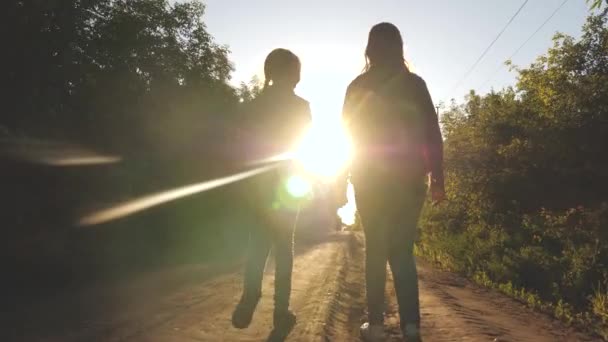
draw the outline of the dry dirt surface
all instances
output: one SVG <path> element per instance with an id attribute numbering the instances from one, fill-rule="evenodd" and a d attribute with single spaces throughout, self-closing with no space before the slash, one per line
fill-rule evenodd
<path id="1" fill-rule="evenodd" d="M 600 341 L 602 340 L 581 333 L 544 314 L 536 312 L 521 303 L 493 290 L 486 289 L 452 273 L 439 271 L 422 262 L 418 262 L 419 283 L 423 341 L 432 342 L 464 341 L 495 342 L 517 342 L 521 341 L 540 342 Z M 392 341 L 401 341 L 398 322 L 397 307 L 392 286 L 386 286 L 389 299 L 387 311 L 388 330 Z"/>
<path id="2" fill-rule="evenodd" d="M 216 267 L 209 265 L 188 265 L 136 276 L 123 282 L 63 295 L 33 304 L 8 308 L 2 318 L 0 341 L 284 341 L 359 341 L 358 327 L 365 319 L 363 263 L 363 239 L 359 234 L 343 232 L 329 235 L 313 243 L 302 244 L 297 248 L 293 277 L 292 308 L 297 315 L 297 323 L 290 332 L 272 331 L 273 264 L 269 261 L 264 282 L 263 295 L 250 328 L 243 330 L 234 329 L 230 322 L 231 313 L 240 296 L 242 271 L 240 265 Z M 594 339 L 568 328 L 544 315 L 533 312 L 521 304 L 498 293 L 481 288 L 453 274 L 438 271 L 423 263 L 419 264 L 423 340 L 428 342 L 441 341 L 594 341 Z M 400 341 L 393 286 L 387 286 L 387 331 L 392 341 Z"/>

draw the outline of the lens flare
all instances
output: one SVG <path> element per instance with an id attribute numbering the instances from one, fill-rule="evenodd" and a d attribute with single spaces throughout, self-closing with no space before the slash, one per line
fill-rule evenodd
<path id="1" fill-rule="evenodd" d="M 83 226 L 87 226 L 96 225 L 128 216 L 155 206 L 199 193 L 242 180 L 270 170 L 275 168 L 279 165 L 275 164 L 270 166 L 263 167 L 220 178 L 178 188 L 146 196 L 113 206 L 103 210 L 97 211 L 83 217 L 79 220 L 78 225 Z"/>
<path id="2" fill-rule="evenodd" d="M 311 184 L 305 179 L 299 175 L 292 175 L 287 179 L 286 186 L 288 193 L 292 196 L 296 198 L 300 198 L 304 197 L 311 192 Z"/>
<path id="3" fill-rule="evenodd" d="M 60 167 L 82 166 L 108 164 L 116 163 L 121 161 L 121 157 L 110 155 L 104 155 L 80 146 L 61 142 L 22 138 L 16 139 L 6 139 L 0 139 L 0 158 L 5 158 L 37 164 Z"/>

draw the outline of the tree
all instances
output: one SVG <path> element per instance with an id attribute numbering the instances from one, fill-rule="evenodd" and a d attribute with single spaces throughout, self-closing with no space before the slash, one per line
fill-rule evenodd
<path id="1" fill-rule="evenodd" d="M 13 47 L 5 52 L 9 62 L 3 65 L 7 92 L 6 113 L 0 120 L 0 124 L 25 134 L 60 139 L 76 140 L 112 149 L 135 148 L 144 141 L 157 122 L 163 124 L 171 116 L 171 123 L 197 120 L 195 114 L 215 115 L 228 112 L 236 98 L 235 92 L 227 83 L 232 70 L 226 47 L 216 44 L 203 23 L 204 5 L 197 1 L 170 3 L 166 0 L 140 0 L 126 1 L 104 0 L 70 0 L 66 1 L 17 1 L 6 4 L 6 22 L 18 35 Z M 180 123 L 175 129 L 185 128 Z"/>
<path id="2" fill-rule="evenodd" d="M 3 241 L 10 246 L 18 245 L 12 237 L 19 235 L 29 242 L 39 233 L 51 235 L 54 240 L 67 241 L 62 233 L 68 234 L 78 207 L 98 203 L 109 203 L 222 175 L 234 169 L 229 147 L 238 99 L 236 90 L 228 83 L 232 70 L 227 47 L 216 43 L 203 22 L 205 6 L 199 1 L 137 0 L 33 0 L 29 1 L 7 1 L 2 4 L 2 19 L 11 34 L 3 52 L 4 62 L 0 66 L 3 95 L 3 110 L 0 119 L 0 135 L 75 143 L 121 156 L 121 164 L 104 167 L 55 170 L 3 163 L 0 203 L 3 207 Z M 193 208 L 181 204 L 169 213 L 160 211 L 151 213 L 139 224 L 146 227 L 146 234 L 132 234 L 138 227 L 134 223 L 122 236 L 127 254 L 131 250 L 132 236 L 138 235 L 137 242 L 156 256 L 169 242 L 171 234 L 179 234 L 179 227 L 193 230 L 193 222 L 174 218 Z M 213 206 L 226 207 L 224 194 L 213 193 L 192 205 L 204 217 Z M 47 243 L 41 237 L 36 244 L 43 251 Z M 209 232 L 196 230 L 206 238 Z M 83 243 L 82 249 L 95 246 Z"/>
<path id="3" fill-rule="evenodd" d="M 541 299 L 557 303 L 561 301 L 580 311 L 591 311 L 589 300 L 593 302 L 593 309 L 600 314 L 608 313 L 608 306 L 600 303 L 603 294 L 594 292 L 594 286 L 605 288 L 608 275 L 604 266 L 608 261 L 608 235 L 605 228 L 608 223 L 608 163 L 605 156 L 608 140 L 608 14 L 589 16 L 580 40 L 561 34 L 555 35 L 553 47 L 529 66 L 512 69 L 519 75 L 517 85 L 481 96 L 472 90 L 462 106 L 455 105 L 443 115 L 445 146 L 446 185 L 449 200 L 442 209 L 427 208 L 423 217 L 424 226 L 420 250 L 458 270 L 537 293 Z"/>
<path id="4" fill-rule="evenodd" d="M 257 76 L 253 76 L 249 83 L 241 82 L 240 86 L 238 90 L 238 95 L 241 102 L 247 102 L 252 100 L 260 94 L 263 89 L 263 84 Z"/>
<path id="5" fill-rule="evenodd" d="M 601 9 L 603 5 L 607 4 L 608 2 L 601 0 L 586 0 L 589 5 L 590 3 L 590 7 L 593 11 L 593 9 Z"/>

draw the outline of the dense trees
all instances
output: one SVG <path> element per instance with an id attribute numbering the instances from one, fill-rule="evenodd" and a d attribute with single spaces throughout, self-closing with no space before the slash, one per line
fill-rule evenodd
<path id="1" fill-rule="evenodd" d="M 608 261 L 608 160 L 606 156 L 608 145 L 608 33 L 607 16 L 590 16 L 579 40 L 558 33 L 551 49 L 526 68 L 512 67 L 519 74 L 516 86 L 480 96 L 471 90 L 465 105 L 453 105 L 443 117 L 448 192 L 450 197 L 445 207 L 426 210 L 421 251 L 450 266 L 473 275 L 487 277 L 497 283 L 506 283 L 536 292 L 542 300 L 557 303 L 561 300 L 579 311 L 589 309 L 605 320 L 608 307 L 604 301 L 608 279 L 606 268 Z"/>
<path id="2" fill-rule="evenodd" d="M 2 17 L 10 48 L 3 50 L 2 74 L 3 108 L 0 118 L 0 138 L 67 142 L 122 156 L 122 162 L 111 166 L 53 169 L 9 161 L 1 156 L 0 196 L 4 262 L 11 262 L 16 254 L 38 255 L 37 261 L 55 258 L 80 262 L 99 252 L 93 259 L 111 262 L 162 258 L 173 242 L 186 241 L 203 253 L 220 244 L 216 238 L 235 233 L 217 225 L 204 225 L 202 219 L 210 212 L 220 215 L 228 200 L 225 192 L 199 197 L 96 230 L 79 229 L 71 225 L 82 210 L 210 178 L 234 169 L 233 132 L 238 126 L 235 111 L 241 94 L 228 83 L 232 69 L 227 48 L 215 42 L 203 23 L 204 6 L 200 1 L 134 0 L 74 0 L 36 1 L 8 1 L 2 4 Z M 78 258 L 68 253 L 82 253 Z"/>
<path id="3" fill-rule="evenodd" d="M 228 49 L 215 43 L 202 22 L 204 7 L 200 2 L 180 2 L 170 6 L 167 0 L 141 0 L 127 1 L 105 0 L 71 0 L 67 1 L 11 1 L 4 5 L 5 22 L 14 34 L 12 47 L 4 52 L 6 59 L 3 65 L 6 99 L 0 123 L 13 133 L 52 138 L 75 140 L 118 151 L 127 148 L 135 153 L 146 142 L 158 147 L 160 140 L 163 144 L 192 139 L 192 130 L 201 128 L 186 123 L 202 122 L 202 117 L 226 115 L 236 99 L 235 91 L 227 84 L 232 68 L 228 60 Z"/>

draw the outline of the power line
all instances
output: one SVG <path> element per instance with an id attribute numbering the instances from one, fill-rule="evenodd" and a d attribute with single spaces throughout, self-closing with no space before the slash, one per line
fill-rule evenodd
<path id="1" fill-rule="evenodd" d="M 465 74 L 455 85 L 451 92 L 454 92 L 471 73 L 496 42 L 502 35 L 522 10 L 529 1 L 530 0 L 525 0 L 522 4 L 506 24 L 494 39 Z"/>
<path id="2" fill-rule="evenodd" d="M 563 7 L 569 0 L 564 0 L 552 13 L 525 41 L 513 52 L 507 60 L 511 60 L 514 56 L 518 54 L 523 47 L 547 24 Z M 491 81 L 498 71 L 502 68 L 504 64 L 500 64 L 492 73 L 488 79 L 486 79 L 478 89 L 482 88 L 490 81 Z"/>

